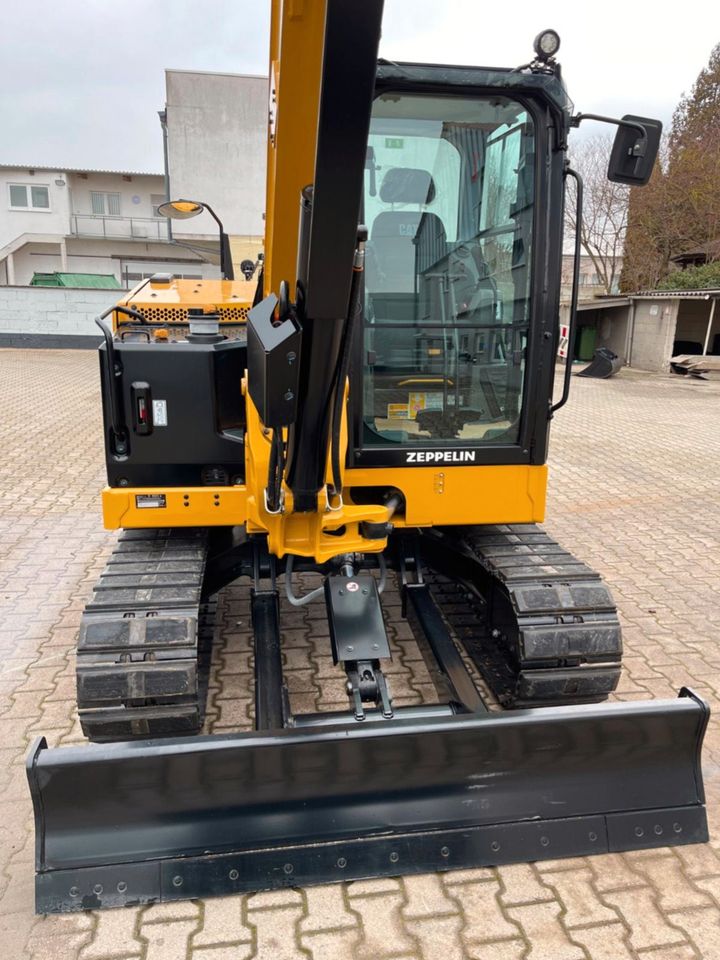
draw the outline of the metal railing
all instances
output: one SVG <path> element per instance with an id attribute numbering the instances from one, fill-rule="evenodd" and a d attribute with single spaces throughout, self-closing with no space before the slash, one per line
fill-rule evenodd
<path id="1" fill-rule="evenodd" d="M 168 223 L 166 219 L 154 218 L 74 214 L 71 217 L 71 235 L 79 237 L 90 237 L 114 239 L 130 239 L 158 241 L 167 241 L 169 237 Z"/>

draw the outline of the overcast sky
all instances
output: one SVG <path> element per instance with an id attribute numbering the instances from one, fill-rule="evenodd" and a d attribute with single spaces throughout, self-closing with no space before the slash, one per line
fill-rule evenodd
<path id="1" fill-rule="evenodd" d="M 162 143 L 157 111 L 164 106 L 164 67 L 266 74 L 270 3 L 261 0 L 44 0 L 3 0 L 6 14 L 0 36 L 0 162 L 162 172 Z M 510 67 L 529 60 L 533 36 L 543 28 L 552 27 L 562 35 L 560 58 L 571 98 L 582 112 L 657 116 L 667 123 L 680 96 L 688 91 L 720 37 L 720 2 L 700 0 L 688 5 L 610 0 L 581 3 L 576 0 L 504 0 L 386 0 L 381 55 L 394 59 Z"/>

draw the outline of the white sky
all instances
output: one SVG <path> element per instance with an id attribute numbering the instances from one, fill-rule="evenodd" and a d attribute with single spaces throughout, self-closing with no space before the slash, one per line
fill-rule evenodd
<path id="1" fill-rule="evenodd" d="M 162 171 L 162 143 L 157 111 L 164 106 L 164 67 L 266 74 L 270 3 L 262 0 L 28 0 L 23 3 L 0 0 L 4 13 L 0 39 L 0 162 Z M 658 117 L 668 124 L 679 97 L 689 90 L 720 37 L 720 4 L 715 0 L 697 0 L 686 8 L 664 0 L 604 0 L 582 3 L 577 0 L 504 0 L 386 0 L 381 55 L 393 59 L 512 67 L 531 59 L 533 36 L 551 26 L 562 38 L 560 58 L 569 92 L 578 110 L 619 115 L 629 113 Z M 588 123 L 587 133 L 599 130 Z"/>

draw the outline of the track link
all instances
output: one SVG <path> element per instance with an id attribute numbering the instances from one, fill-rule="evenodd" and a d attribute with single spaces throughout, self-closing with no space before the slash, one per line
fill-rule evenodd
<path id="1" fill-rule="evenodd" d="M 619 680 L 622 646 L 620 625 L 611 593 L 598 574 L 567 551 L 536 525 L 504 525 L 446 530 L 442 536 L 444 550 L 454 551 L 462 561 L 463 575 L 451 578 L 432 572 L 432 588 L 451 627 L 502 706 L 513 707 L 601 702 L 614 690 Z"/>
<path id="2" fill-rule="evenodd" d="M 101 742 L 194 733 L 202 726 L 207 688 L 207 672 L 216 603 L 214 599 L 203 602 L 202 590 L 207 552 L 207 532 L 191 529 L 128 530 L 121 534 L 82 617 L 77 650 L 77 691 L 79 716 L 84 734 L 91 740 Z"/>

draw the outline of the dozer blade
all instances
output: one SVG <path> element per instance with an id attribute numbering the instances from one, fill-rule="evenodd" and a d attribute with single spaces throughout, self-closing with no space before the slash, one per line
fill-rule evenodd
<path id="1" fill-rule="evenodd" d="M 35 811 L 37 854 L 36 903 L 39 913 L 60 912 L 370 877 L 501 864 L 705 841 L 707 830 L 699 756 L 709 711 L 702 701 L 685 689 L 678 700 L 538 708 L 503 714 L 417 715 L 402 719 L 184 739 L 52 749 L 39 739 L 28 756 L 28 774 Z"/>

